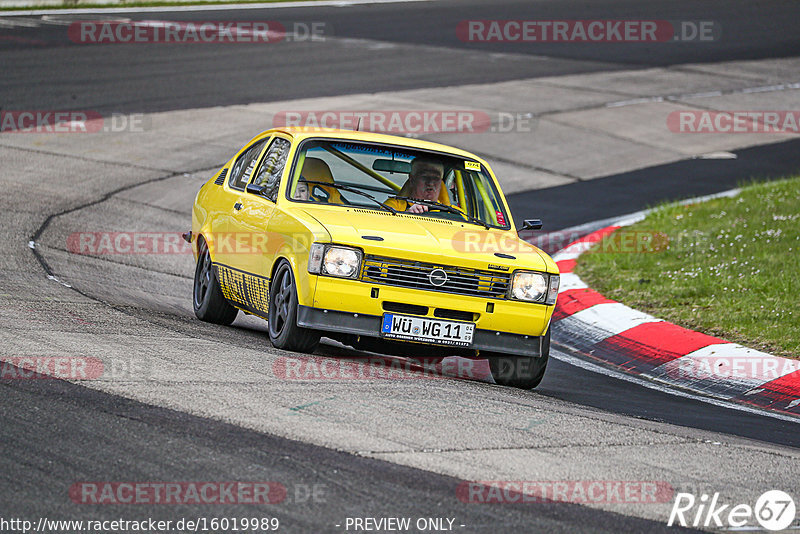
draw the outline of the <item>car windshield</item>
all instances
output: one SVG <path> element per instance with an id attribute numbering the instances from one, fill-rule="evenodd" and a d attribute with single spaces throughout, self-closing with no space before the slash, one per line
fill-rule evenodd
<path id="1" fill-rule="evenodd" d="M 476 161 L 457 156 L 388 145 L 340 140 L 311 139 L 304 142 L 298 152 L 286 191 L 287 198 L 294 201 L 402 212 L 410 210 L 417 215 L 449 219 L 508 229 L 510 220 L 492 179 L 483 165 Z M 423 207 L 412 208 L 415 204 Z"/>

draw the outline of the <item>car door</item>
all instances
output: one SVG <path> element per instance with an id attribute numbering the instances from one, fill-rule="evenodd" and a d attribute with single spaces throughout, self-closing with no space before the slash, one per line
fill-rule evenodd
<path id="1" fill-rule="evenodd" d="M 252 143 L 241 152 L 229 169 L 226 188 L 217 212 L 214 216 L 213 233 L 208 237 L 212 247 L 212 255 L 217 271 L 218 278 L 225 297 L 237 303 L 243 303 L 243 278 L 238 272 L 239 254 L 236 248 L 237 244 L 235 234 L 237 215 L 241 208 L 241 199 L 244 194 L 245 188 L 251 177 L 254 169 L 271 138 L 267 137 Z"/>
<path id="2" fill-rule="evenodd" d="M 291 145 L 290 141 L 280 136 L 274 136 L 251 175 L 249 183 L 265 187 L 262 194 L 255 194 L 243 190 L 232 215 L 230 228 L 235 250 L 233 267 L 242 273 L 243 280 L 239 295 L 244 303 L 252 310 L 261 314 L 267 314 L 269 273 L 273 260 L 275 248 L 270 242 L 270 237 L 267 231 L 269 221 L 275 209 L 281 178 L 285 169 Z"/>

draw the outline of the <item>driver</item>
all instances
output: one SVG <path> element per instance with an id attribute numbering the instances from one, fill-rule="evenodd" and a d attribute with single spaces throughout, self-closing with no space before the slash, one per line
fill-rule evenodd
<path id="1" fill-rule="evenodd" d="M 432 159 L 417 157 L 412 162 L 408 180 L 401 190 L 401 196 L 422 200 L 439 201 L 442 188 L 444 168 L 442 163 Z M 408 203 L 404 200 L 396 198 L 386 199 L 385 204 L 399 211 L 407 211 L 411 213 L 421 213 L 429 211 L 429 207 L 423 204 Z"/>

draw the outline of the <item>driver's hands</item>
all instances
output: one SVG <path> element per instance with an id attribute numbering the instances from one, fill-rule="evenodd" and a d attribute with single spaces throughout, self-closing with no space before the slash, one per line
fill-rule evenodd
<path id="1" fill-rule="evenodd" d="M 429 210 L 428 206 L 421 204 L 414 204 L 409 207 L 407 211 L 411 213 L 421 213 L 429 211 Z"/>

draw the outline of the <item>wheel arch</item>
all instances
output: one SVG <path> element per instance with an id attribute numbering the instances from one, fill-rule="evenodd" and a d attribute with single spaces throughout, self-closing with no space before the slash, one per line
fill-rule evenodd
<path id="1" fill-rule="evenodd" d="M 300 265 L 296 257 L 285 254 L 279 254 L 275 259 L 270 270 L 270 285 L 275 276 L 277 270 L 282 263 L 288 263 L 294 278 L 297 294 L 298 304 L 304 306 L 313 306 L 314 293 L 316 285 L 316 277 L 307 272 L 304 265 Z"/>
<path id="2" fill-rule="evenodd" d="M 200 246 L 201 242 L 205 242 L 209 248 L 209 252 L 211 256 L 212 262 L 214 261 L 213 238 L 209 241 L 207 236 L 210 232 L 207 227 L 202 227 L 196 234 L 192 241 L 192 251 L 196 262 L 199 256 Z"/>

